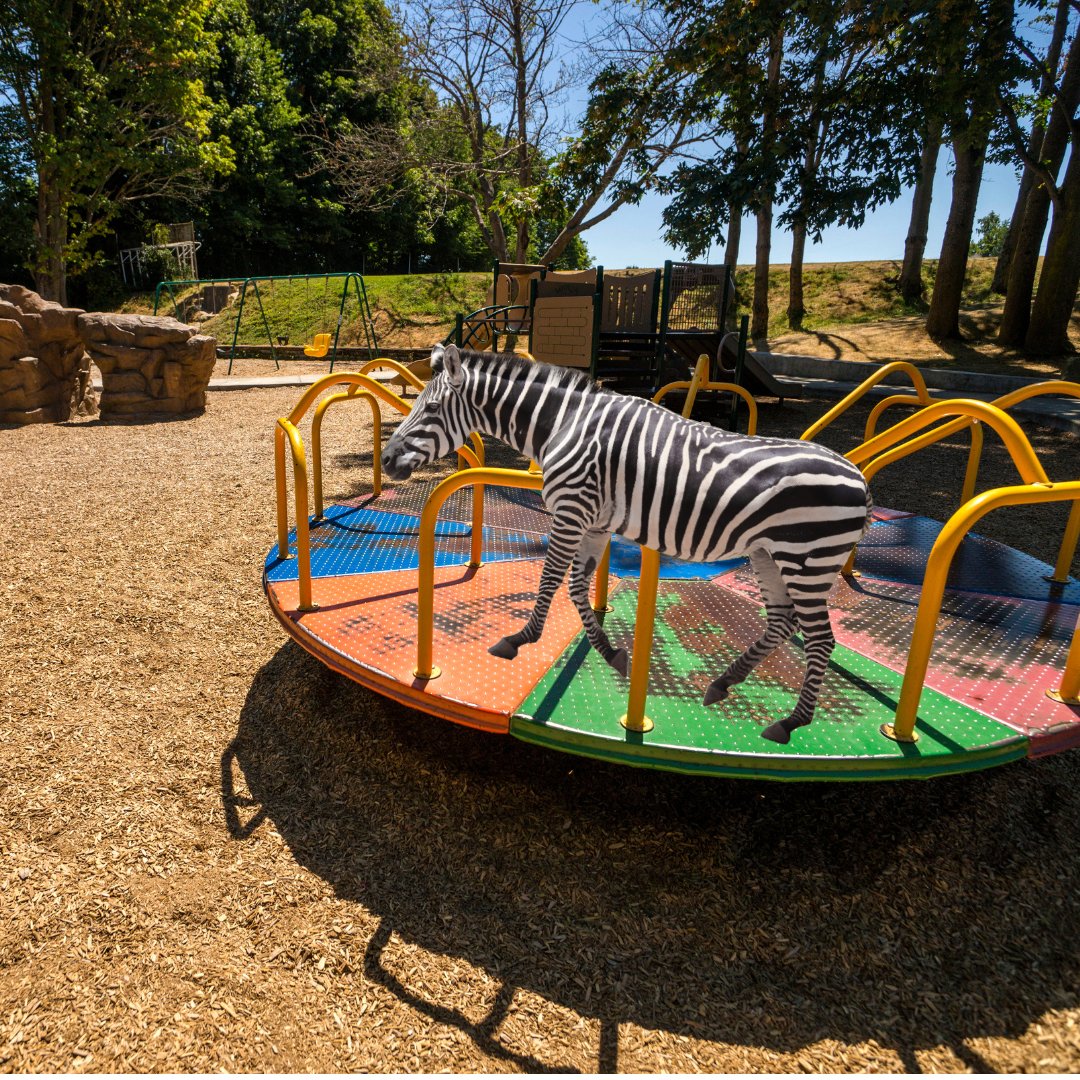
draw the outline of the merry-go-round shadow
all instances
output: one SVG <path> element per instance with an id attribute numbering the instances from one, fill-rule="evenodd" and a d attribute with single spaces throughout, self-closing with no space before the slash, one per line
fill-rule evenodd
<path id="1" fill-rule="evenodd" d="M 388 702 L 331 672 L 290 641 L 259 671 L 247 695 L 235 737 L 222 754 L 222 794 L 227 828 L 240 843 L 269 819 L 299 863 L 382 921 L 366 946 L 365 975 L 434 1020 L 462 1029 L 484 1052 L 526 1071 L 566 1071 L 570 1063 L 520 1055 L 499 1041 L 498 1028 L 518 987 L 600 1022 L 596 1070 L 618 1069 L 618 1024 L 793 1054 L 825 1038 L 854 1044 L 870 1039 L 896 1051 L 907 1071 L 918 1071 L 916 1050 L 947 1045 L 970 1069 L 993 1071 L 966 1041 L 985 1036 L 1017 1037 L 1045 1012 L 1080 1003 L 1080 861 L 1063 858 L 1080 834 L 1080 787 L 1071 755 L 928 782 L 781 784 L 696 778 L 602 764 L 463 729 Z M 461 957 L 502 984 L 489 1014 L 481 1023 L 409 986 L 382 954 L 392 935 L 437 954 Z M 249 795 L 237 794 L 238 770 Z"/>

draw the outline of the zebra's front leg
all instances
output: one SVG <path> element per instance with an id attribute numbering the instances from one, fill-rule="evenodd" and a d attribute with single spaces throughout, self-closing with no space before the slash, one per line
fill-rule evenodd
<path id="1" fill-rule="evenodd" d="M 553 597 L 563 580 L 580 543 L 584 530 L 580 523 L 569 518 L 556 515 L 553 520 L 547 551 L 541 575 L 536 603 L 526 625 L 517 633 L 506 636 L 489 648 L 489 653 L 500 658 L 515 659 L 521 645 L 535 642 L 541 636 Z"/>
<path id="2" fill-rule="evenodd" d="M 835 638 L 831 627 L 830 614 L 825 600 L 821 596 L 801 598 L 795 593 L 794 598 L 798 623 L 803 635 L 806 664 L 806 671 L 798 699 L 792 713 L 785 719 L 774 723 L 762 731 L 762 737 L 778 743 L 787 744 L 793 730 L 811 723 L 825 672 L 835 645 Z"/>
<path id="3" fill-rule="evenodd" d="M 711 683 L 705 693 L 703 703 L 706 706 L 726 698 L 731 687 L 743 681 L 760 662 L 791 637 L 795 629 L 795 621 L 793 604 L 773 559 L 763 549 L 750 552 L 749 558 L 757 578 L 768 621 L 764 634 L 740 655 L 721 676 Z"/>
<path id="4" fill-rule="evenodd" d="M 590 644 L 614 669 L 626 677 L 629 671 L 629 658 L 626 649 L 614 649 L 589 600 L 589 585 L 610 537 L 606 531 L 591 531 L 585 534 L 571 568 L 569 583 L 569 594 L 577 609 Z"/>

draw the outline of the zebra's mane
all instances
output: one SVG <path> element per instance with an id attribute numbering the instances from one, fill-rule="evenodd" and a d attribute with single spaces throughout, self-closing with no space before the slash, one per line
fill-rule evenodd
<path id="1" fill-rule="evenodd" d="M 462 349 L 460 353 L 464 364 L 475 369 L 494 370 L 499 367 L 499 374 L 513 380 L 524 382 L 528 374 L 535 371 L 538 366 L 544 370 L 547 381 L 557 387 L 587 393 L 599 393 L 603 390 L 586 372 L 571 368 L 556 366 L 526 359 L 513 353 L 493 353 Z"/>

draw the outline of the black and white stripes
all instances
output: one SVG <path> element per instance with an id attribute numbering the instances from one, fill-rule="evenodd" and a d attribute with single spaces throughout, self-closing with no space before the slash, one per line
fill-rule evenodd
<path id="1" fill-rule="evenodd" d="M 628 673 L 627 652 L 613 647 L 588 602 L 589 583 L 611 532 L 680 559 L 708 562 L 748 554 L 758 579 L 768 618 L 764 634 L 706 690 L 705 705 L 720 700 L 766 656 L 800 628 L 808 667 L 792 714 L 764 730 L 764 737 L 786 743 L 793 729 L 810 723 L 834 641 L 825 599 L 852 547 L 866 530 L 871 504 L 865 480 L 855 466 L 826 448 L 802 441 L 741 436 L 686 419 L 648 402 L 602 390 L 580 373 L 504 355 L 465 352 L 437 346 L 432 354 L 433 378 L 383 451 L 383 468 L 392 479 L 405 479 L 415 467 L 456 450 L 474 429 L 498 437 L 543 466 L 543 498 L 552 515 L 552 528 L 536 604 L 523 630 L 491 646 L 492 654 L 513 659 L 520 646 L 539 639 L 555 591 L 570 570 L 569 590 L 591 644 L 617 671 Z"/>

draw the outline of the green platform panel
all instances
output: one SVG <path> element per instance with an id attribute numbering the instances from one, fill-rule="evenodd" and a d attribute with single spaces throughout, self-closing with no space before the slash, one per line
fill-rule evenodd
<path id="1" fill-rule="evenodd" d="M 765 629 L 763 610 L 754 601 L 707 582 L 660 583 L 646 713 L 656 726 L 648 733 L 628 733 L 618 722 L 626 710 L 629 682 L 600 659 L 580 634 L 526 698 L 511 722 L 510 733 L 529 743 L 625 764 L 703 775 L 790 780 L 852 780 L 922 778 L 982 769 L 1026 756 L 1028 739 L 1004 725 L 933 690 L 924 689 L 916 730 L 920 739 L 914 744 L 900 744 L 881 735 L 880 726 L 893 720 L 903 675 L 840 645 L 834 651 L 812 725 L 794 731 L 790 743 L 782 746 L 761 738 L 761 730 L 793 709 L 805 667 L 798 637 L 768 658 L 723 702 L 703 707 L 703 691 Z M 616 646 L 631 647 L 637 591 L 623 587 L 613 595 L 605 626 Z"/>

